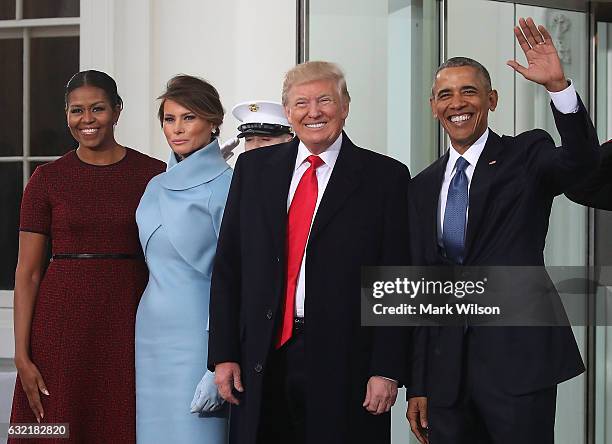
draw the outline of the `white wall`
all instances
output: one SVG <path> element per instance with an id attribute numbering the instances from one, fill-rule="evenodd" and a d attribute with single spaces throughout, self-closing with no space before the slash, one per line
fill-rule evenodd
<path id="1" fill-rule="evenodd" d="M 296 30 L 296 17 L 295 2 L 282 0 L 267 0 L 263 3 L 244 0 L 180 0 L 174 1 L 150 0 L 81 0 L 81 69 L 95 68 L 104 70 L 114 77 L 125 102 L 125 108 L 117 129 L 118 141 L 165 160 L 170 153 L 156 118 L 157 104 L 155 98 L 163 92 L 166 83 L 174 74 L 183 73 L 204 77 L 218 89 L 226 112 L 225 122 L 221 129 L 222 141 L 235 136 L 238 123 L 231 115 L 231 109 L 236 103 L 252 99 L 280 100 L 283 74 L 295 64 Z"/>

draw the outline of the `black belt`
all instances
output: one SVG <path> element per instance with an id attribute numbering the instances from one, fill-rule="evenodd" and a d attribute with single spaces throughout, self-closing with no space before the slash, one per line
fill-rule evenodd
<path id="1" fill-rule="evenodd" d="M 69 259 L 143 259 L 143 255 L 139 254 L 115 253 L 62 253 L 52 255 L 52 260 Z"/>
<path id="2" fill-rule="evenodd" d="M 304 322 L 304 317 L 294 317 L 294 321 L 293 330 L 294 333 L 300 333 L 304 331 L 305 321 Z"/>

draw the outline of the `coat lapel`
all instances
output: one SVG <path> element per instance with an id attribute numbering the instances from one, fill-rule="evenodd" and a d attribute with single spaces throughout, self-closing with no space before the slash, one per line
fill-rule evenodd
<path id="1" fill-rule="evenodd" d="M 430 231 L 431 235 L 428 236 L 429 240 L 429 247 L 432 251 L 433 257 L 439 256 L 438 234 L 439 216 L 439 198 L 445 171 L 449 156 L 449 151 L 434 163 L 432 168 L 427 177 L 424 189 L 432 195 L 423 196 L 424 220 L 423 222 Z"/>
<path id="2" fill-rule="evenodd" d="M 482 221 L 486 206 L 490 189 L 501 160 L 499 157 L 503 148 L 500 136 L 492 131 L 490 131 L 487 141 L 475 169 L 470 186 L 469 199 L 469 209 L 466 238 L 466 260 L 470 255 L 473 243 Z"/>
<path id="3" fill-rule="evenodd" d="M 351 193 L 357 188 L 360 182 L 361 172 L 363 165 L 357 147 L 353 144 L 345 133 L 343 133 L 342 144 L 336 163 L 314 219 L 312 229 L 310 235 L 310 240 L 314 240 L 342 206 Z"/>
<path id="4" fill-rule="evenodd" d="M 280 257 L 284 258 L 284 252 L 286 233 L 287 207 L 287 201 L 291 179 L 293 174 L 299 141 L 296 137 L 294 139 L 283 146 L 278 148 L 274 154 L 268 161 L 262 173 L 262 191 L 264 212 L 277 253 Z"/>

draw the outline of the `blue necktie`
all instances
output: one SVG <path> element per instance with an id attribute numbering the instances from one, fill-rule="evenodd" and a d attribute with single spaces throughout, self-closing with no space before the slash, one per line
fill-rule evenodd
<path id="1" fill-rule="evenodd" d="M 442 240 L 445 250 L 447 258 L 458 264 L 462 264 L 464 259 L 466 215 L 468 204 L 468 180 L 465 170 L 470 163 L 462 157 L 458 157 L 455 166 L 456 171 L 454 176 L 450 183 L 448 192 L 444 217 Z"/>

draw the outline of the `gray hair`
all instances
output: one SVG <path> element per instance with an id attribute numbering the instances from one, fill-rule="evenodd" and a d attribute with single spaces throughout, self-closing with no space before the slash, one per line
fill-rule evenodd
<path id="1" fill-rule="evenodd" d="M 435 83 L 435 79 L 439 73 L 443 70 L 447 68 L 452 68 L 468 66 L 475 68 L 482 77 L 485 83 L 485 86 L 489 92 L 492 88 L 492 84 L 490 75 L 488 71 L 482 64 L 475 60 L 467 57 L 454 57 L 449 59 L 438 67 L 434 75 L 434 85 Z M 431 94 L 433 98 L 433 84 L 432 87 L 432 92 Z"/>
<path id="2" fill-rule="evenodd" d="M 346 104 L 350 103 L 350 99 L 344 74 L 339 66 L 334 63 L 323 61 L 309 61 L 295 66 L 286 73 L 283 85 L 282 94 L 282 102 L 284 106 L 288 106 L 288 93 L 292 86 L 319 80 L 333 80 L 337 85 L 340 96 L 344 99 Z"/>

